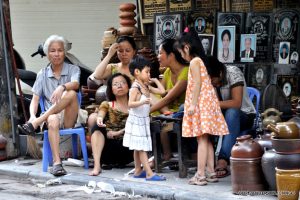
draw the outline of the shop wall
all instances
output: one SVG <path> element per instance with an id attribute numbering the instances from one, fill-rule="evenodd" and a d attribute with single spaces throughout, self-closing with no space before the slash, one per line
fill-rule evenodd
<path id="1" fill-rule="evenodd" d="M 46 58 L 41 59 L 40 56 L 31 57 L 30 55 L 37 50 L 38 45 L 44 42 L 47 37 L 52 34 L 62 35 L 72 43 L 72 48 L 70 52 L 78 57 L 80 61 L 93 70 L 100 60 L 101 54 L 101 40 L 103 36 L 103 32 L 108 28 L 112 26 L 119 28 L 119 17 L 119 4 L 128 2 L 135 3 L 135 0 L 63 0 L 10 0 L 10 8 L 12 24 L 12 31 L 15 49 L 21 54 L 26 64 L 26 68 L 36 72 L 48 63 Z"/>

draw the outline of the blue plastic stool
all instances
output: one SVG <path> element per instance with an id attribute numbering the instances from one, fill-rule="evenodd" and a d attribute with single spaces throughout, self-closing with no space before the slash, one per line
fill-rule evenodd
<path id="1" fill-rule="evenodd" d="M 81 148 L 84 161 L 84 168 L 87 169 L 89 168 L 88 162 L 88 158 L 86 145 L 85 132 L 84 127 L 80 127 L 76 128 L 60 129 L 59 132 L 60 136 L 67 135 L 72 135 L 72 148 L 73 158 L 77 158 L 78 156 L 78 151 L 77 153 L 78 148 L 77 141 L 79 135 L 80 140 Z M 47 172 L 48 166 L 52 166 L 53 164 L 53 160 L 50 143 L 49 144 L 48 130 L 44 130 L 43 150 L 42 164 L 43 166 L 43 172 Z M 41 111 L 43 112 L 45 111 L 44 102 L 44 97 L 43 99 L 41 96 L 39 104 L 40 102 Z M 81 103 L 81 94 L 79 91 L 78 96 L 78 100 L 80 106 Z"/>

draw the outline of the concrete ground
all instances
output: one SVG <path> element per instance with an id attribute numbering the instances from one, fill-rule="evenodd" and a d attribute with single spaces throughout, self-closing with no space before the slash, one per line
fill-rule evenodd
<path id="1" fill-rule="evenodd" d="M 95 177 L 88 176 L 88 172 L 92 169 L 87 170 L 82 167 L 66 166 L 65 167 L 69 174 L 61 178 L 62 182 L 68 184 L 81 185 L 85 185 L 90 181 L 103 182 L 108 183 L 113 185 L 116 191 L 125 192 L 132 194 L 136 194 L 159 199 L 187 199 L 191 200 L 208 199 L 236 199 L 259 200 L 274 200 L 278 198 L 271 192 L 266 191 L 262 192 L 258 192 L 252 196 L 233 195 L 230 176 L 223 178 L 217 183 L 210 183 L 205 186 L 195 186 L 187 184 L 188 180 L 193 174 L 195 172 L 190 173 L 188 178 L 178 178 L 178 171 L 173 171 L 166 168 L 164 169 L 162 174 L 167 177 L 167 181 L 157 182 L 150 182 L 143 179 L 137 179 L 130 176 L 126 175 L 133 168 L 131 167 L 121 169 L 103 170 L 99 176 Z M 0 162 L 0 174 L 25 178 L 32 178 L 44 180 L 46 181 L 55 177 L 49 173 L 42 172 L 41 160 L 37 160 L 18 158 L 18 159 Z"/>

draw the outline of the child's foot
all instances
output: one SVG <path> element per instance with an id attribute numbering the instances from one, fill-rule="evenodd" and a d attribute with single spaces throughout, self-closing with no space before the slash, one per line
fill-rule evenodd
<path id="1" fill-rule="evenodd" d="M 166 179 L 167 178 L 161 175 L 153 174 L 153 176 L 149 177 L 146 178 L 146 181 L 165 181 Z"/>
<path id="2" fill-rule="evenodd" d="M 102 169 L 96 169 L 94 168 L 93 170 L 89 172 L 89 176 L 98 176 L 102 171 Z"/>
<path id="3" fill-rule="evenodd" d="M 137 178 L 146 178 L 146 171 L 142 170 L 144 171 L 142 171 L 138 173 L 134 173 L 134 176 L 132 177 Z"/>
<path id="4" fill-rule="evenodd" d="M 202 186 L 207 185 L 207 181 L 205 176 L 200 176 L 196 171 L 196 174 L 187 182 L 191 185 L 197 185 Z"/>

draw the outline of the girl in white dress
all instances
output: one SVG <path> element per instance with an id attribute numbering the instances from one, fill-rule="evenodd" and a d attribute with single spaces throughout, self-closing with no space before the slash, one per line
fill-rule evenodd
<path id="1" fill-rule="evenodd" d="M 129 92 L 129 100 L 128 104 L 129 108 L 129 115 L 126 122 L 125 128 L 125 132 L 123 140 L 123 146 L 127 147 L 131 150 L 134 150 L 134 154 L 135 168 L 134 178 L 145 178 L 150 181 L 159 181 L 166 180 L 166 178 L 162 176 L 157 175 L 153 173 L 149 165 L 148 160 L 147 151 L 152 151 L 152 145 L 150 127 L 150 120 L 149 116 L 151 99 L 150 98 L 150 92 L 156 94 L 164 94 L 165 90 L 161 83 L 156 78 L 151 80 L 150 75 L 150 62 L 141 56 L 137 56 L 132 59 L 129 65 L 129 69 L 131 74 L 135 77 L 135 81 L 133 83 Z M 148 84 L 153 81 L 157 86 L 157 88 L 153 87 Z M 144 170 L 142 169 L 141 164 L 143 165 Z"/>

